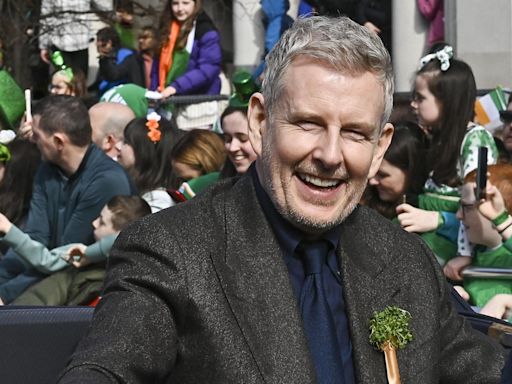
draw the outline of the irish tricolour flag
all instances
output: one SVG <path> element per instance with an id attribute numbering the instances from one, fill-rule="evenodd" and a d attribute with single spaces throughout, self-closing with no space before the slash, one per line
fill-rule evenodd
<path id="1" fill-rule="evenodd" d="M 502 87 L 498 87 L 487 94 L 478 98 L 475 104 L 475 121 L 479 124 L 484 126 L 492 132 L 502 125 L 500 118 L 499 112 L 505 110 L 507 106 L 505 94 Z"/>

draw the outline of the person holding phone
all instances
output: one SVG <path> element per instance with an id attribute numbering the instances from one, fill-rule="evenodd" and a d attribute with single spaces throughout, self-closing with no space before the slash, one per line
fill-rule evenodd
<path id="1" fill-rule="evenodd" d="M 496 268 L 512 268 L 512 217 L 508 214 L 512 209 L 512 165 L 507 164 L 489 165 L 487 174 L 489 181 L 484 189 L 484 197 L 479 199 L 476 195 L 477 170 L 470 172 L 467 176 L 461 190 L 461 203 L 457 215 L 465 227 L 469 240 L 476 245 L 472 260 L 472 265 L 477 267 Z M 484 307 L 496 294 L 512 294 L 512 282 L 508 280 L 497 279 L 466 277 L 463 282 L 465 290 L 469 293 L 470 303 L 478 307 Z"/>

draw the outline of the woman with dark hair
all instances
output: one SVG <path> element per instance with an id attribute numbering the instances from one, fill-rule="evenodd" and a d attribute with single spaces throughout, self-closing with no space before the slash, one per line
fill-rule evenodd
<path id="1" fill-rule="evenodd" d="M 170 158 L 170 152 L 177 134 L 177 128 L 170 122 L 154 113 L 145 118 L 137 118 L 131 121 L 125 128 L 123 141 L 118 144 L 119 155 L 118 162 L 127 170 L 139 193 L 151 206 L 152 212 L 157 212 L 174 204 L 166 190 L 170 187 L 172 174 Z"/>
<path id="2" fill-rule="evenodd" d="M 167 0 L 160 22 L 160 31 L 161 47 L 159 69 L 158 89 L 165 98 L 172 95 L 197 94 L 219 94 L 221 87 L 220 75 L 222 57 L 220 41 L 220 36 L 213 23 L 203 10 L 202 0 Z"/>
<path id="3" fill-rule="evenodd" d="M 424 160 L 427 149 L 427 140 L 423 131 L 417 124 L 410 122 L 396 123 L 393 138 L 376 175 L 369 180 L 369 184 L 364 196 L 364 203 L 390 219 L 396 220 L 398 212 L 397 208 L 404 203 L 419 210 L 424 207 L 426 197 L 423 193 L 423 188 L 428 176 L 426 165 Z M 458 230 L 458 222 L 453 214 L 443 213 L 447 224 L 441 228 L 423 232 L 420 235 L 437 257 L 441 265 L 456 254 L 456 237 L 450 235 Z"/>
<path id="4" fill-rule="evenodd" d="M 0 161 L 0 175 L 4 176 L 0 178 L 0 212 L 4 214 L 8 219 L 17 225 L 21 225 L 27 213 L 32 193 L 32 186 L 35 173 L 41 161 L 41 155 L 35 144 L 26 140 L 20 139 L 16 139 L 6 146 L 10 153 L 10 159 L 2 161 Z"/>
<path id="5" fill-rule="evenodd" d="M 17 226 L 22 228 L 27 216 L 32 194 L 32 189 L 35 173 L 41 161 L 41 155 L 35 144 L 26 140 L 20 139 L 16 139 L 5 146 L 9 152 L 8 156 L 0 156 L 0 213 L 2 213 L 12 222 Z M 0 253 L 6 250 L 0 247 Z"/>
<path id="6" fill-rule="evenodd" d="M 376 175 L 369 180 L 367 189 L 364 197 L 366 204 L 375 209 L 384 216 L 391 219 L 396 217 L 396 207 L 405 201 L 410 202 L 413 206 L 418 206 L 418 196 L 422 193 L 424 184 L 427 178 L 427 174 L 424 162 L 424 158 L 426 150 L 426 137 L 421 129 L 417 124 L 410 122 L 400 122 L 395 125 L 395 129 L 392 140 Z"/>
<path id="7" fill-rule="evenodd" d="M 229 161 L 226 161 L 221 173 L 221 177 L 227 177 L 245 173 L 257 156 L 249 140 L 249 132 L 246 106 L 228 106 L 221 115 L 220 120 L 222 130 L 224 134 L 224 147 Z"/>
<path id="8" fill-rule="evenodd" d="M 476 85 L 473 73 L 469 65 L 462 61 L 452 58 L 454 52 L 450 46 L 446 46 L 441 50 L 430 54 L 421 59 L 421 67 L 416 74 L 413 99 L 411 105 L 417 114 L 420 124 L 432 135 L 427 158 L 427 166 L 431 174 L 425 185 L 425 197 L 422 210 L 403 203 L 398 208 L 400 225 L 407 231 L 421 233 L 439 229 L 446 224 L 446 218 L 443 212 L 457 212 L 460 198 L 459 189 L 465 176 L 477 167 L 478 147 L 483 146 L 488 148 L 488 163 L 493 164 L 497 162 L 498 153 L 493 137 L 485 128 L 473 123 Z M 471 260 L 457 257 L 444 269 L 447 276 L 453 279 L 460 279 L 460 267 Z M 458 255 L 470 255 L 471 251 L 462 226 L 458 236 Z"/>

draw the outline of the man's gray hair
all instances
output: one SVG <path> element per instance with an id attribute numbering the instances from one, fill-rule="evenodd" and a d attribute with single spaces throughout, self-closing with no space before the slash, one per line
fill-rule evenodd
<path id="1" fill-rule="evenodd" d="M 268 55 L 266 59 L 266 68 L 262 85 L 262 91 L 265 101 L 265 107 L 268 117 L 272 118 L 273 109 L 277 103 L 284 86 L 283 77 L 291 64 L 297 57 L 310 57 L 324 63 L 342 73 L 356 75 L 368 72 L 373 73 L 381 84 L 384 91 L 384 111 L 381 121 L 381 129 L 387 122 L 392 111 L 393 102 L 394 82 L 390 55 L 377 35 L 346 17 L 333 18 L 321 16 L 314 16 L 306 18 L 299 18 L 294 23 L 284 34 Z"/>

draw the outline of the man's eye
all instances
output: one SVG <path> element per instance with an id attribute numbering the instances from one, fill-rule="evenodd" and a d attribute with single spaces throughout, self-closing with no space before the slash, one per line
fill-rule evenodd
<path id="1" fill-rule="evenodd" d="M 367 137 L 365 133 L 355 130 L 341 130 L 341 135 L 343 138 L 355 141 L 363 141 L 367 140 Z"/>
<path id="2" fill-rule="evenodd" d="M 305 130 L 311 130 L 320 127 L 320 124 L 317 123 L 312 121 L 301 121 L 296 123 L 298 126 Z"/>

